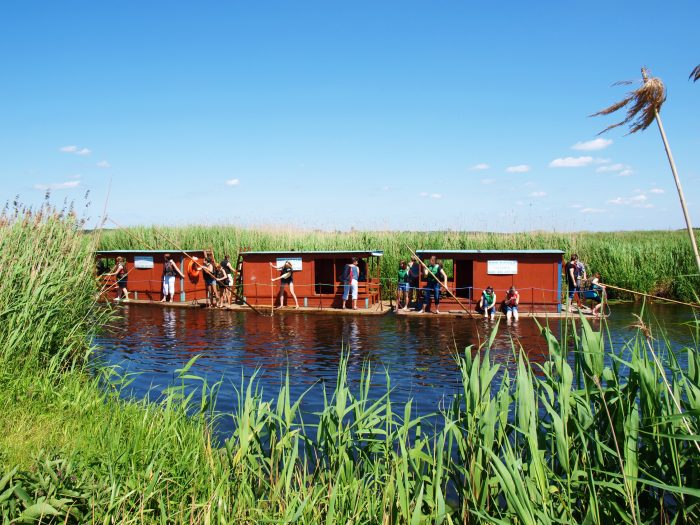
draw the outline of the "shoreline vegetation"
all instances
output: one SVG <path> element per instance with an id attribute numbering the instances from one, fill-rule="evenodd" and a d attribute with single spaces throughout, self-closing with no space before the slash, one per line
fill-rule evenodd
<path id="1" fill-rule="evenodd" d="M 131 379 L 90 360 L 90 338 L 116 314 L 108 305 L 97 305 L 92 253 L 96 247 L 151 248 L 126 243 L 123 232 L 104 233 L 104 237 L 77 235 L 83 225 L 71 215 L 45 207 L 38 211 L 17 212 L 0 220 L 0 370 L 0 515 L 3 523 L 256 523 L 264 522 L 413 524 L 496 523 L 541 524 L 568 523 L 698 523 L 700 519 L 700 352 L 700 324 L 694 322 L 695 347 L 683 349 L 687 366 L 681 367 L 668 342 L 641 322 L 626 342 L 613 347 L 609 368 L 604 361 L 605 332 L 595 332 L 584 319 L 574 321 L 559 341 L 545 328 L 541 329 L 549 349 L 549 359 L 536 373 L 519 351 L 517 372 L 492 389 L 500 365 L 489 361 L 488 345 L 456 355 L 463 386 L 458 395 L 432 416 L 417 417 L 410 406 L 391 403 L 391 373 L 380 375 L 366 367 L 360 384 L 349 384 L 340 340 L 337 385 L 305 395 L 324 395 L 325 403 L 314 424 L 305 423 L 298 399 L 290 398 L 288 383 L 273 400 L 259 390 L 254 379 L 238 387 L 238 405 L 233 414 L 217 414 L 216 397 L 225 384 L 209 384 L 191 373 L 193 360 L 183 366 L 171 387 L 157 400 L 124 399 L 120 395 Z M 217 254 L 244 245 L 262 249 L 286 246 L 308 249 L 330 249 L 317 238 L 239 237 L 191 229 L 165 231 L 185 247 L 214 245 Z M 668 234 L 636 237 L 641 245 L 636 247 L 631 236 L 625 247 L 631 258 L 660 256 L 638 267 L 640 281 L 661 271 L 645 268 L 677 257 L 673 275 L 685 271 L 684 248 Z M 399 254 L 403 243 L 434 247 L 435 237 L 409 234 L 392 241 L 360 233 L 339 237 L 351 247 L 360 243 Z M 621 247 L 619 241 L 583 238 L 572 245 L 592 263 L 594 245 L 601 261 Z M 211 436 L 219 417 L 233 418 L 235 431 L 225 443 L 217 444 Z M 524 247 L 537 248 L 553 239 L 537 234 Z M 457 233 L 452 247 L 470 248 Z M 148 229 L 134 229 L 133 234 L 147 236 Z M 440 423 L 428 432 L 430 420 Z"/>
<path id="2" fill-rule="evenodd" d="M 697 301 L 696 293 L 700 286 L 691 248 L 685 231 L 642 231 L 599 233 L 586 232 L 570 233 L 527 232 L 510 234 L 466 232 L 396 232 L 372 231 L 328 232 L 297 230 L 292 228 L 268 229 L 252 229 L 229 226 L 131 227 L 102 231 L 98 249 L 105 250 L 134 249 L 198 249 L 213 248 L 216 257 L 221 259 L 226 252 L 234 256 L 242 249 L 257 251 L 303 250 L 356 250 L 375 249 L 385 251 L 380 264 L 385 286 L 383 296 L 387 299 L 395 294 L 396 274 L 400 260 L 411 258 L 406 245 L 412 249 L 501 249 L 560 249 L 566 258 L 572 253 L 577 253 L 586 266 L 589 274 L 600 271 L 604 282 L 627 289 L 682 301 Z M 610 298 L 625 299 L 640 299 L 632 294 L 609 290 Z M 172 247 L 167 240 L 178 245 Z"/>

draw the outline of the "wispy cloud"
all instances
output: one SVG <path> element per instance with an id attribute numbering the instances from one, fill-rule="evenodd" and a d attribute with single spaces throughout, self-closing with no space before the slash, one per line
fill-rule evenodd
<path id="1" fill-rule="evenodd" d="M 419 195 L 419 196 L 424 198 L 429 197 L 435 199 L 440 199 L 442 198 L 442 194 L 436 193 L 421 192 Z"/>
<path id="2" fill-rule="evenodd" d="M 230 179 L 225 181 L 225 184 L 229 186 L 237 186 L 240 184 L 240 180 L 236 178 L 232 179 Z"/>
<path id="3" fill-rule="evenodd" d="M 624 169 L 618 173 L 618 176 L 622 177 L 626 176 L 630 176 L 634 174 L 634 171 L 631 169 Z"/>
<path id="4" fill-rule="evenodd" d="M 658 188 L 653 188 L 649 190 L 649 193 L 656 194 L 664 194 L 665 192 L 665 190 Z"/>
<path id="5" fill-rule="evenodd" d="M 485 185 L 489 185 L 494 183 L 497 180 L 493 178 L 484 178 L 482 179 L 481 180 L 481 184 Z"/>
<path id="6" fill-rule="evenodd" d="M 582 156 L 580 157 L 568 157 L 558 158 L 553 160 L 549 163 L 549 167 L 554 168 L 567 168 L 584 167 L 590 165 L 594 161 L 593 157 L 589 156 Z"/>
<path id="7" fill-rule="evenodd" d="M 105 160 L 104 160 L 97 163 L 96 164 L 97 167 L 102 168 L 110 168 L 111 166 L 109 162 Z"/>
<path id="8" fill-rule="evenodd" d="M 60 190 L 77 188 L 80 184 L 80 180 L 65 181 L 67 182 L 44 184 L 34 184 L 33 188 L 42 191 L 51 190 Z"/>
<path id="9" fill-rule="evenodd" d="M 585 208 L 581 208 L 580 211 L 582 213 L 592 213 L 590 214 L 599 213 L 604 213 L 605 211 L 604 209 L 587 207 Z"/>
<path id="10" fill-rule="evenodd" d="M 490 168 L 490 166 L 488 164 L 484 163 L 479 163 L 469 168 L 472 170 L 478 171 L 479 170 L 485 170 Z"/>
<path id="11" fill-rule="evenodd" d="M 82 156 L 90 155 L 91 151 L 90 149 L 83 147 L 81 148 L 75 145 L 68 145 L 60 148 L 58 150 L 64 153 L 70 153 Z"/>
<path id="12" fill-rule="evenodd" d="M 543 191 L 535 191 L 533 192 L 529 193 L 530 197 L 538 198 L 543 197 L 547 195 L 547 193 Z"/>
<path id="13" fill-rule="evenodd" d="M 511 166 L 507 167 L 505 171 L 509 173 L 522 173 L 529 172 L 531 169 L 529 165 L 522 164 L 520 165 Z"/>
<path id="14" fill-rule="evenodd" d="M 629 206 L 637 208 L 654 208 L 653 204 L 648 202 L 648 197 L 644 194 L 639 194 L 632 197 L 617 197 L 608 201 L 609 205 L 610 204 L 621 206 Z"/>
<path id="15" fill-rule="evenodd" d="M 572 149 L 582 151 L 595 151 L 604 149 L 611 145 L 613 142 L 612 140 L 600 138 L 598 138 L 588 141 L 578 142 L 572 146 Z"/>
<path id="16" fill-rule="evenodd" d="M 631 175 L 632 170 L 630 166 L 620 163 L 614 163 L 612 164 L 608 164 L 600 166 L 596 168 L 596 172 L 602 173 L 609 172 L 622 172 L 629 171 Z"/>

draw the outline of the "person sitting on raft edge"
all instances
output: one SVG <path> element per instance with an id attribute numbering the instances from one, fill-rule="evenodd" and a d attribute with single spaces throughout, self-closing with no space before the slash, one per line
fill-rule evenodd
<path id="1" fill-rule="evenodd" d="M 518 310 L 519 302 L 519 293 L 516 289 L 515 286 L 511 286 L 507 292 L 504 302 L 504 307 L 506 315 L 507 323 L 512 322 L 510 320 L 517 321 L 519 316 Z"/>
<path id="2" fill-rule="evenodd" d="M 496 294 L 492 286 L 487 286 L 487 288 L 483 290 L 481 297 L 479 301 L 479 310 L 483 312 L 485 318 L 489 318 L 489 315 L 492 321 L 495 316 Z"/>

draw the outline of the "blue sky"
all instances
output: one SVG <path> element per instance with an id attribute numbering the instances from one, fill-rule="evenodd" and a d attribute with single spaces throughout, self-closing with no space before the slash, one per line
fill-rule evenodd
<path id="1" fill-rule="evenodd" d="M 626 88 L 610 86 L 616 80 L 637 79 L 642 64 L 664 80 L 669 94 L 662 113 L 695 224 L 700 226 L 700 84 L 688 81 L 689 72 L 700 62 L 700 2 L 683 0 L 671 2 L 429 2 L 425 1 L 281 2 L 5 2 L 0 15 L 0 116 L 0 181 L 5 199 L 38 204 L 49 187 L 55 203 L 71 198 L 81 204 L 88 189 L 93 220 L 101 213 L 111 178 L 108 213 L 118 224 L 231 224 L 333 229 L 591 230 L 682 228 L 684 223 L 657 128 L 630 136 L 622 128 L 597 138 L 596 134 L 615 119 L 586 116 L 622 98 Z"/>

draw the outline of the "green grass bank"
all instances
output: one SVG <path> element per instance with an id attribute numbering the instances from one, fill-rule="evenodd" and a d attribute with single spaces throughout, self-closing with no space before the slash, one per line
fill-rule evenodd
<path id="1" fill-rule="evenodd" d="M 289 229 L 246 229 L 229 226 L 186 226 L 182 227 L 134 227 L 107 231 L 101 236 L 100 249 L 192 249 L 213 248 L 216 256 L 220 258 L 227 253 L 235 257 L 241 247 L 253 250 L 333 250 L 374 249 L 385 250 L 381 268 L 383 276 L 393 280 L 400 260 L 411 257 L 406 245 L 414 250 L 421 249 L 561 249 L 565 254 L 578 253 L 590 272 L 599 271 L 606 282 L 624 288 L 685 301 L 694 301 L 700 284 L 686 231 L 654 231 L 599 233 L 522 233 L 510 234 L 454 232 L 324 232 Z M 612 297 L 630 299 L 634 296 L 611 292 Z"/>
<path id="2" fill-rule="evenodd" d="M 114 312 L 95 304 L 96 284 L 92 276 L 92 253 L 99 238 L 79 235 L 80 221 L 46 208 L 2 218 L 0 229 L 0 495 L 0 518 L 3 523 L 271 523 L 444 524 L 667 523 L 690 524 L 700 522 L 700 355 L 695 347 L 682 350 L 684 367 L 661 337 L 652 338 L 644 326 L 614 351 L 609 366 L 604 359 L 604 333 L 595 332 L 583 321 L 570 329 L 571 346 L 561 344 L 544 328 L 550 358 L 536 373 L 521 354 L 513 377 L 506 373 L 498 386 L 499 365 L 490 363 L 487 345 L 456 356 L 463 387 L 442 412 L 417 418 L 410 403 L 401 406 L 391 401 L 391 377 L 366 368 L 360 385 L 348 385 L 345 360 L 339 356 L 337 385 L 306 394 L 323 396 L 324 406 L 311 426 L 285 385 L 274 398 L 258 390 L 255 380 L 238 387 L 238 405 L 232 414 L 214 415 L 217 393 L 231 385 L 211 384 L 192 375 L 188 364 L 161 400 L 123 400 L 118 394 L 130 379 L 90 364 L 90 336 L 111 319 Z M 210 438 L 218 417 L 233 418 L 236 430 L 229 440 L 217 447 Z M 192 397 L 183 382 L 196 385 L 201 395 Z M 431 420 L 439 421 L 437 432 L 426 431 Z"/>

